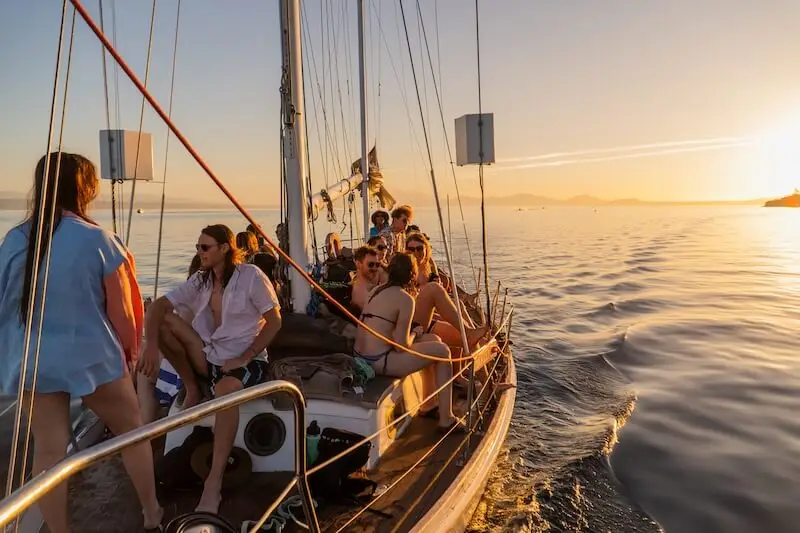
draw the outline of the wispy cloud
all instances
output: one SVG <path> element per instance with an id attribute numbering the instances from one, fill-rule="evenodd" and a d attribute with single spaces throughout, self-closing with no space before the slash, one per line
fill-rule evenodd
<path id="1" fill-rule="evenodd" d="M 672 154 L 733 148 L 747 145 L 751 143 L 752 139 L 745 137 L 721 137 L 717 138 L 689 140 L 612 147 L 606 148 L 550 153 L 524 157 L 510 158 L 503 159 L 497 162 L 496 170 L 507 170 L 528 169 L 601 162 L 659 156 Z"/>

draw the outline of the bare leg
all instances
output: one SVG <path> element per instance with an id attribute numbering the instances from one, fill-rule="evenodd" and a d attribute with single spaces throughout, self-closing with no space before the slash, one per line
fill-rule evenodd
<path id="1" fill-rule="evenodd" d="M 34 395 L 31 429 L 34 440 L 34 449 L 32 471 L 34 476 L 51 467 L 64 458 L 70 438 L 71 429 L 69 419 L 69 394 L 60 393 L 42 393 Z M 67 484 L 66 481 L 42 497 L 39 503 L 44 519 L 52 533 L 68 533 Z M 30 408 L 30 394 L 25 394 L 26 407 Z"/>
<path id="2" fill-rule="evenodd" d="M 155 392 L 155 383 L 144 375 L 140 373 L 136 375 L 137 381 L 136 391 L 142 419 L 142 423 L 146 424 L 156 420 L 158 411 L 159 405 Z"/>
<path id="3" fill-rule="evenodd" d="M 223 477 L 234 442 L 239 423 L 239 408 L 235 407 L 216 413 L 215 417 L 212 466 L 204 485 L 204 490 L 196 510 L 217 514 L 221 500 L 221 493 Z M 217 383 L 214 388 L 217 397 L 233 393 L 243 389 L 243 383 L 234 377 L 226 376 Z"/>
<path id="4" fill-rule="evenodd" d="M 388 355 L 387 374 L 391 376 L 404 377 L 424 368 L 433 365 L 435 369 L 436 388 L 442 387 L 452 376 L 452 367 L 450 361 L 449 348 L 444 343 L 433 341 L 415 343 L 410 347 L 415 351 L 437 357 L 442 361 L 432 361 L 403 352 L 392 351 Z M 438 393 L 439 407 L 439 426 L 446 427 L 451 425 L 455 419 L 452 409 L 452 384 L 448 386 Z M 372 364 L 377 370 L 382 370 L 383 360 Z"/>
<path id="5" fill-rule="evenodd" d="M 434 310 L 438 312 L 444 321 L 457 329 L 459 328 L 459 314 L 453 302 L 442 286 L 437 283 L 429 283 L 423 286 L 416 298 L 415 314 L 413 320 L 422 325 L 427 329 L 432 321 Z M 485 327 L 478 328 L 470 327 L 471 322 L 465 321 L 465 329 L 470 347 L 474 347 L 489 329 Z"/>
<path id="6" fill-rule="evenodd" d="M 84 404 L 96 414 L 109 428 L 116 435 L 120 435 L 142 426 L 141 417 L 131 377 L 127 375 L 121 378 L 98 387 L 95 392 L 83 398 Z M 145 442 L 130 447 L 121 453 L 125 468 L 134 486 L 143 509 L 145 529 L 157 527 L 161 522 L 164 512 L 158 502 L 156 494 L 152 448 L 149 442 Z"/>
<path id="7" fill-rule="evenodd" d="M 165 321 L 160 330 L 160 348 L 164 355 L 173 366 L 183 382 L 187 394 L 181 407 L 186 408 L 199 404 L 202 399 L 202 395 L 197 376 L 207 376 L 207 371 L 205 355 L 203 351 L 203 342 L 191 326 L 174 313 L 165 318 Z"/>
<path id="8" fill-rule="evenodd" d="M 422 371 L 422 393 L 424 397 L 427 397 L 437 389 L 436 384 L 436 375 L 434 365 L 427 365 Z M 433 397 L 419 406 L 419 412 L 426 413 L 436 408 L 437 404 L 437 398 Z"/>

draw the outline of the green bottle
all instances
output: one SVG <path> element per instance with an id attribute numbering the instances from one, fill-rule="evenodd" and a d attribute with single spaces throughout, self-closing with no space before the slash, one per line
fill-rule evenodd
<path id="1" fill-rule="evenodd" d="M 307 430 L 306 442 L 307 452 L 307 465 L 310 466 L 314 465 L 318 458 L 319 454 L 318 446 L 320 438 L 321 432 L 316 420 L 312 421 Z"/>

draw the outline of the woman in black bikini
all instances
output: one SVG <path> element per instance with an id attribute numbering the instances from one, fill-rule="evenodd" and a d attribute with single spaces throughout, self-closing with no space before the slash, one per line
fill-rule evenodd
<path id="1" fill-rule="evenodd" d="M 422 340 L 414 342 L 425 333 L 420 326 L 411 331 L 411 323 L 415 308 L 415 299 L 409 292 L 413 286 L 417 276 L 416 260 L 408 253 L 395 253 L 388 267 L 388 282 L 375 288 L 371 293 L 360 317 L 369 327 L 400 345 L 420 353 L 436 357 L 439 361 L 423 358 L 395 349 L 366 331 L 363 327 L 359 327 L 356 336 L 354 355 L 369 361 L 377 373 L 394 377 L 404 377 L 432 365 L 435 369 L 436 387 L 440 387 L 452 377 L 449 347 L 434 336 L 424 336 L 435 340 Z M 439 428 L 448 429 L 458 422 L 452 412 L 452 384 L 443 389 L 438 395 Z"/>

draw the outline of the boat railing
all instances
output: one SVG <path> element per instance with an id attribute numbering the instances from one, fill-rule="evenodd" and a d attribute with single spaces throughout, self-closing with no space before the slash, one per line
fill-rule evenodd
<path id="1" fill-rule="evenodd" d="M 295 465 L 294 476 L 281 493 L 270 505 L 251 531 L 258 531 L 293 488 L 298 487 L 310 530 L 314 532 L 320 531 L 308 482 L 308 476 L 322 469 L 347 455 L 367 442 L 371 441 L 412 415 L 414 411 L 407 411 L 385 426 L 329 459 L 309 469 L 306 462 L 306 444 L 305 399 L 297 386 L 287 381 L 277 380 L 268 382 L 234 393 L 210 400 L 73 454 L 31 480 L 0 502 L 0 529 L 8 525 L 42 497 L 76 473 L 131 446 L 156 438 L 174 430 L 196 422 L 220 411 L 280 392 L 288 393 L 293 403 L 295 424 Z M 455 431 L 455 426 L 446 433 L 388 487 L 353 515 L 339 531 L 341 531 L 372 506 L 443 444 L 449 435 Z M 509 341 L 514 308 L 512 304 L 504 320 L 482 349 L 492 349 L 500 333 L 504 332 L 504 345 L 495 356 L 492 368 L 488 373 L 490 378 L 495 374 Z M 420 401 L 420 405 L 426 403 L 464 374 L 476 362 L 472 360 L 440 387 Z M 465 446 L 469 447 L 469 439 L 476 427 L 472 426 L 440 471 L 445 469 Z M 473 397 L 468 408 L 469 414 L 478 406 L 489 384 L 488 380 Z M 471 420 L 481 420 L 490 402 L 486 403 Z"/>
<path id="2" fill-rule="evenodd" d="M 194 423 L 218 412 L 276 393 L 287 393 L 292 400 L 295 424 L 295 465 L 294 476 L 278 498 L 272 502 L 255 527 L 256 532 L 270 516 L 285 497 L 294 487 L 298 487 L 309 528 L 312 532 L 318 532 L 319 528 L 308 484 L 306 461 L 305 415 L 305 400 L 297 386 L 287 381 L 277 380 L 257 385 L 241 391 L 210 400 L 176 414 L 156 421 L 71 455 L 31 480 L 0 502 L 0 531 L 18 517 L 42 497 L 75 474 L 102 460 L 118 453 L 131 446 L 149 441 L 181 427 Z"/>
<path id="3" fill-rule="evenodd" d="M 437 450 L 457 428 L 455 426 L 450 429 L 405 471 L 349 518 L 335 533 L 341 533 L 360 516 L 367 511 L 384 496 L 388 493 Z M 488 373 L 490 379 L 497 371 L 498 365 L 503 358 L 510 339 L 510 332 L 513 316 L 513 305 L 503 322 L 487 345 L 493 343 L 501 331 L 505 331 L 504 344 L 495 357 L 492 368 Z M 455 449 L 441 466 L 429 485 L 434 484 L 452 462 L 456 460 L 464 449 L 469 450 L 471 437 L 477 425 L 470 426 Z M 377 436 L 410 415 L 412 412 L 406 412 L 390 424 L 327 461 L 315 466 L 308 471 L 309 475 L 341 458 L 366 442 Z M 474 363 L 473 359 L 443 385 L 420 402 L 420 406 L 435 397 L 438 393 L 460 376 Z M 479 404 L 491 381 L 487 380 L 475 395 L 468 407 L 469 412 L 473 411 Z M 424 489 L 411 504 L 407 506 L 404 514 L 394 521 L 396 526 L 400 525 L 413 510 L 425 494 Z M 480 407 L 476 417 L 471 419 L 481 422 L 486 411 L 491 404 L 487 401 L 484 406 Z M 471 388 L 475 382 L 470 382 Z"/>

